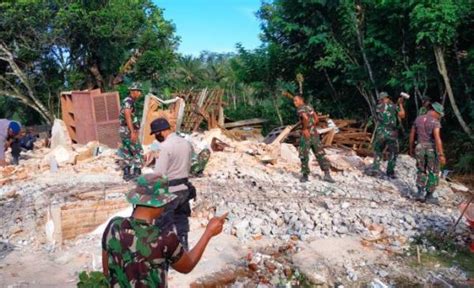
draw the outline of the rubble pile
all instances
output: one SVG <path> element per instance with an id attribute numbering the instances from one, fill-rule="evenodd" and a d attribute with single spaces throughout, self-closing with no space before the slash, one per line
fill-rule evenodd
<path id="1" fill-rule="evenodd" d="M 465 186 L 442 180 L 435 195 L 440 199 L 440 207 L 416 202 L 411 198 L 415 188 L 415 160 L 406 155 L 399 155 L 396 171 L 398 179 L 368 177 L 364 171 L 372 162 L 372 158 L 363 158 L 347 147 L 325 149 L 336 184 L 322 181 L 322 172 L 312 155 L 310 163 L 312 173 L 308 183 L 299 183 L 300 165 L 297 148 L 287 143 L 266 144 L 253 140 L 237 141 L 235 135 L 226 130 L 212 129 L 204 133 L 195 133 L 185 136 L 193 145 L 195 152 L 210 147 L 215 138 L 226 144 L 222 151 L 213 151 L 203 176 L 191 180 L 197 189 L 197 198 L 193 204 L 193 223 L 202 228 L 212 216 L 230 212 L 224 230 L 225 236 L 238 243 L 239 249 L 249 249 L 249 257 L 225 259 L 236 267 L 232 272 L 224 271 L 215 283 L 210 280 L 197 281 L 193 287 L 209 287 L 209 282 L 236 287 L 273 287 L 277 285 L 303 284 L 307 277 L 311 283 L 355 283 L 361 279 L 389 279 L 394 260 L 384 260 L 383 265 L 376 264 L 380 255 L 406 255 L 416 236 L 431 231 L 449 231 L 459 216 L 458 206 L 466 197 L 458 191 L 469 191 Z M 130 186 L 122 180 L 115 149 L 110 149 L 97 142 L 91 142 L 86 145 L 70 144 L 59 144 L 52 148 L 45 148 L 45 141 L 37 141 L 35 150 L 22 153 L 19 166 L 0 168 L 0 215 L 2 222 L 0 229 L 0 258 L 9 253 L 29 253 L 32 248 L 40 259 L 49 254 L 57 265 L 70 264 L 69 278 L 75 279 L 77 270 L 74 265 L 84 265 L 80 269 L 100 269 L 100 244 L 101 232 L 109 216 L 128 207 L 121 215 L 129 215 L 130 209 L 123 196 Z M 84 232 L 79 238 L 60 243 L 54 242 L 54 231 L 50 231 L 53 207 L 70 209 L 59 211 L 64 214 L 63 224 L 76 226 L 88 218 L 94 218 L 90 225 L 103 226 L 94 233 Z M 343 250 L 349 238 L 359 245 L 359 259 L 327 263 L 330 254 L 319 256 L 318 262 L 310 262 L 307 257 L 315 258 L 315 252 L 331 251 L 337 240 L 342 240 L 335 249 Z M 453 232 L 458 243 L 465 245 L 472 237 L 465 223 L 461 222 Z M 256 250 L 245 246 L 255 242 L 266 243 L 277 249 L 268 251 Z M 75 206 L 91 203 L 74 220 Z M 99 221 L 95 218 L 100 211 L 112 208 Z M 324 249 L 314 252 L 322 243 L 317 241 L 328 241 Z M 54 248 L 63 243 L 62 250 Z M 352 255 L 349 249 L 343 253 Z M 401 268 L 398 275 L 406 271 Z"/>
<path id="2" fill-rule="evenodd" d="M 35 142 L 35 149 L 21 154 L 20 165 L 0 168 L 0 203 L 1 207 L 0 214 L 2 221 L 0 228 L 0 241 L 13 241 L 21 246 L 30 245 L 38 247 L 48 242 L 45 227 L 51 207 L 79 201 L 92 199 L 91 194 L 125 185 L 116 166 L 115 150 L 103 146 L 96 142 L 91 142 L 86 145 L 75 144 L 66 146 L 58 145 L 53 149 L 44 147 L 44 140 Z"/>
<path id="3" fill-rule="evenodd" d="M 205 171 L 205 178 L 193 180 L 199 191 L 195 212 L 196 217 L 204 217 L 230 211 L 228 231 L 242 240 L 255 239 L 263 236 L 287 241 L 293 236 L 305 241 L 314 239 L 355 235 L 364 239 L 366 245 L 385 250 L 400 252 L 408 246 L 413 236 L 429 230 L 448 231 L 459 216 L 457 205 L 463 200 L 463 196 L 453 192 L 448 182 L 443 181 L 436 191 L 442 206 L 434 208 L 429 205 L 416 202 L 410 198 L 415 188 L 415 160 L 406 155 L 400 155 L 397 165 L 398 180 L 383 179 L 366 176 L 363 171 L 372 162 L 371 158 L 360 158 L 351 150 L 326 149 L 336 183 L 331 184 L 321 180 L 322 172 L 313 160 L 312 168 L 313 178 L 309 183 L 300 184 L 299 179 L 299 162 L 296 149 L 290 148 L 283 144 L 280 151 L 285 151 L 285 157 L 280 157 L 275 164 L 263 164 L 261 159 L 266 153 L 264 145 L 250 142 L 234 142 L 230 139 L 211 131 L 194 139 L 195 144 L 205 142 L 217 136 L 232 147 L 222 152 L 214 152 Z M 466 227 L 459 226 L 458 242 L 465 242 L 469 237 Z"/>

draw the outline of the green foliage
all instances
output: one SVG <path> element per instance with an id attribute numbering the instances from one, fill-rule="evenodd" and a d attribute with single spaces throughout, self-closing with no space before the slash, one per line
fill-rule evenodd
<path id="1" fill-rule="evenodd" d="M 3 1 L 0 5 L 0 42 L 12 53 L 18 66 L 28 78 L 31 91 L 24 85 L 18 85 L 19 76 L 14 74 L 13 68 L 5 60 L 0 58 L 0 97 L 11 96 L 8 91 L 25 96 L 27 100 L 15 100 L 17 104 L 26 104 L 31 108 L 38 108 L 38 104 L 33 102 L 33 97 L 45 106 L 50 118 L 58 111 L 59 91 L 98 88 L 106 90 L 112 89 L 115 76 L 123 73 L 124 64 L 134 55 L 139 55 L 133 68 L 128 74 L 135 80 L 150 81 L 159 81 L 161 77 L 174 63 L 178 39 L 174 34 L 174 25 L 163 18 L 163 12 L 150 0 L 122 1 L 117 0 L 99 1 L 75 1 L 68 3 L 61 1 L 26 1 Z M 19 106 L 18 110 L 32 111 L 23 106 Z M 40 122 L 39 116 L 35 114 L 34 122 Z"/>
<path id="2" fill-rule="evenodd" d="M 109 285 L 108 281 L 102 272 L 94 271 L 90 272 L 82 271 L 79 275 L 79 282 L 77 283 L 77 287 L 80 288 L 104 288 L 109 287 Z"/>

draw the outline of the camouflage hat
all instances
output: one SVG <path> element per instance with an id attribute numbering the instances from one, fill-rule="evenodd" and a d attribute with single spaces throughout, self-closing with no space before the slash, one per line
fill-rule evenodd
<path id="1" fill-rule="evenodd" d="M 387 92 L 383 91 L 379 93 L 377 99 L 379 100 L 390 96 L 389 95 Z"/>
<path id="2" fill-rule="evenodd" d="M 442 106 L 443 105 L 437 102 L 435 102 L 431 104 L 432 107 L 434 111 L 436 111 L 438 113 L 442 116 L 444 116 L 444 107 Z"/>
<path id="3" fill-rule="evenodd" d="M 128 89 L 129 91 L 136 90 L 142 91 L 143 90 L 140 84 L 138 83 L 133 83 Z"/>
<path id="4" fill-rule="evenodd" d="M 159 208 L 164 206 L 169 203 L 176 198 L 176 195 L 169 193 L 168 188 L 168 181 L 167 177 L 160 177 L 155 174 L 147 174 L 140 176 L 136 181 L 137 183 L 136 188 L 128 192 L 127 199 L 131 204 L 144 206 L 155 207 Z"/>

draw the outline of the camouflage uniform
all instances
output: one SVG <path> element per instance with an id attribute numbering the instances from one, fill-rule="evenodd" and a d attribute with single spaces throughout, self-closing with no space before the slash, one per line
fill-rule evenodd
<path id="1" fill-rule="evenodd" d="M 399 150 L 398 141 L 398 116 L 399 108 L 393 103 L 379 103 L 376 108 L 377 117 L 376 115 L 377 125 L 378 125 L 375 132 L 374 149 L 375 154 L 372 168 L 372 172 L 376 172 L 380 171 L 380 163 L 383 158 L 383 151 L 386 146 L 388 148 L 389 156 L 387 167 L 387 175 L 394 175 L 394 171 Z"/>
<path id="2" fill-rule="evenodd" d="M 417 163 L 417 174 L 416 183 L 419 195 L 426 193 L 434 193 L 435 189 L 439 182 L 439 176 L 440 168 L 438 156 L 435 147 L 435 143 L 433 135 L 433 130 L 441 127 L 440 121 L 429 115 L 421 115 L 415 120 L 414 125 L 417 137 L 417 144 L 415 150 L 415 156 Z"/>
<path id="3" fill-rule="evenodd" d="M 168 267 L 177 261 L 182 257 L 184 250 L 178 238 L 175 226 L 171 224 L 166 227 L 161 227 L 133 217 L 115 217 L 109 223 L 104 232 L 102 240 L 102 249 L 107 252 L 108 272 L 109 276 L 108 280 L 111 287 L 167 287 L 167 275 Z M 153 207 L 163 207 L 173 201 L 176 196 L 168 192 L 167 178 L 160 178 L 153 174 L 141 176 L 137 180 L 137 187 L 128 193 L 127 199 L 131 204 Z"/>
<path id="4" fill-rule="evenodd" d="M 210 157 L 210 150 L 206 148 L 207 149 L 204 149 L 198 154 L 193 153 L 193 155 L 191 165 L 191 172 L 190 174 L 194 176 L 199 176 L 203 173 L 208 161 Z"/>
<path id="5" fill-rule="evenodd" d="M 175 227 L 171 229 L 161 229 L 155 225 L 151 225 L 142 220 L 131 217 L 124 218 L 120 217 L 116 217 L 111 220 L 104 233 L 102 244 L 102 248 L 108 253 L 109 281 L 111 287 L 167 287 L 167 277 L 168 267 L 177 261 L 182 257 L 184 250 L 178 239 Z"/>
<path id="6" fill-rule="evenodd" d="M 320 166 L 321 170 L 325 171 L 325 172 L 329 171 L 330 167 L 329 163 L 325 157 L 325 153 L 322 146 L 316 127 L 316 124 L 313 115 L 315 113 L 313 109 L 310 105 L 303 105 L 302 107 L 298 108 L 297 112 L 299 117 L 302 118 L 305 113 L 309 120 L 310 139 L 306 139 L 302 134 L 301 136 L 299 146 L 299 157 L 301 161 L 301 172 L 304 176 L 308 176 L 310 172 L 309 165 L 309 156 L 310 150 L 312 150 Z"/>
<path id="7" fill-rule="evenodd" d="M 140 123 L 136 114 L 135 113 L 135 102 L 132 97 L 127 97 L 122 101 L 122 106 L 120 111 L 119 120 L 120 124 L 119 133 L 122 143 L 122 144 L 117 154 L 124 160 L 126 166 L 133 168 L 137 168 L 141 169 L 143 164 L 143 149 L 141 144 L 137 138 L 136 143 L 132 143 L 131 138 L 131 134 L 126 122 L 125 111 L 127 109 L 131 109 L 132 115 L 132 123 L 133 127 L 137 132 L 140 128 Z"/>

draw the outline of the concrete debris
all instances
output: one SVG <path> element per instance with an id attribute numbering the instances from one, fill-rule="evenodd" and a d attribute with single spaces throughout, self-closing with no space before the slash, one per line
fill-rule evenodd
<path id="1" fill-rule="evenodd" d="M 323 173 L 312 155 L 310 182 L 299 183 L 300 165 L 297 148 L 287 143 L 269 145 L 254 141 L 238 141 L 222 129 L 212 129 L 203 133 L 194 133 L 186 137 L 197 151 L 210 147 L 214 138 L 226 144 L 212 152 L 202 178 L 191 179 L 197 190 L 197 200 L 193 202 L 193 220 L 201 227 L 214 215 L 230 212 L 224 231 L 225 236 L 239 243 L 238 247 L 243 250 L 251 243 L 265 243 L 273 247 L 286 247 L 282 250 L 266 251 L 251 249 L 251 255 L 245 259 L 244 274 L 240 274 L 239 269 L 222 272 L 223 282 L 238 287 L 271 287 L 298 282 L 302 275 L 312 283 L 333 287 L 342 284 L 350 287 L 362 279 L 374 287 L 383 287 L 400 270 L 391 270 L 392 261 L 383 255 L 406 255 L 415 237 L 428 231 L 448 231 L 460 214 L 456 206 L 463 201 L 462 187 L 442 180 L 436 195 L 441 201 L 438 207 L 413 201 L 416 171 L 415 160 L 406 155 L 399 155 L 396 171 L 398 179 L 367 177 L 364 171 L 372 161 L 371 157 L 362 158 L 347 148 L 326 148 L 336 184 L 322 181 Z M 53 149 L 39 146 L 34 151 L 22 154 L 21 166 L 0 168 L 0 217 L 3 221 L 0 230 L 0 257 L 12 252 L 11 246 L 20 251 L 31 249 L 51 254 L 63 245 L 86 247 L 91 244 L 100 251 L 100 232 L 109 217 L 129 206 L 123 197 L 129 186 L 121 180 L 116 151 L 94 142 L 84 145 L 57 144 Z M 55 254 L 52 260 L 57 265 L 70 265 L 78 255 L 91 261 L 90 254 Z M 463 222 L 456 229 L 455 241 L 463 245 L 470 240 L 470 232 Z M 49 165 L 53 157 L 58 164 L 58 172 L 51 173 Z M 383 260 L 386 265 L 373 264 Z M 91 234 L 98 226 L 102 227 Z"/>
<path id="2" fill-rule="evenodd" d="M 72 141 L 67 130 L 66 124 L 65 124 L 63 120 L 57 119 L 55 119 L 52 127 L 50 144 L 51 142 L 51 148 L 54 149 L 59 146 L 67 147 L 71 147 L 72 143 Z"/>

